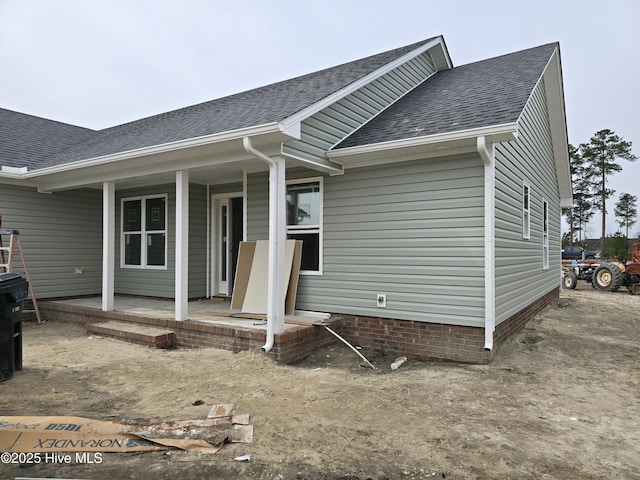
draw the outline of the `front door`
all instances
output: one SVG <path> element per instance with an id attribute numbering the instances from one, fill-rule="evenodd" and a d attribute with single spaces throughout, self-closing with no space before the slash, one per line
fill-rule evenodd
<path id="1" fill-rule="evenodd" d="M 213 200 L 214 208 L 214 241 L 213 256 L 214 288 L 213 295 L 230 296 L 232 293 L 239 247 L 239 245 L 243 238 L 243 198 L 235 196 L 218 197 Z"/>

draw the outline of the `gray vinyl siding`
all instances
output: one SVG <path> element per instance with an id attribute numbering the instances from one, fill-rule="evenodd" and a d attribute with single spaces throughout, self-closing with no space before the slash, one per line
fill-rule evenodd
<path id="1" fill-rule="evenodd" d="M 174 298 L 175 292 L 175 184 L 169 184 L 162 186 L 156 186 L 116 191 L 116 214 L 115 289 L 115 294 L 127 294 Z M 122 199 L 125 198 L 154 195 L 163 195 L 167 193 L 167 269 L 159 269 L 122 268 L 121 263 L 122 233 L 121 215 L 122 211 Z"/>
<path id="2" fill-rule="evenodd" d="M 174 298 L 175 288 L 175 184 L 168 185 L 116 191 L 116 246 L 115 293 Z M 121 241 L 122 235 L 121 218 L 122 198 L 167 194 L 167 269 L 148 269 L 126 268 L 121 267 Z M 206 237 L 207 213 L 206 187 L 190 183 L 189 242 L 189 298 L 206 297 Z"/>
<path id="3" fill-rule="evenodd" d="M 370 120 L 406 93 L 421 83 L 436 71 L 427 51 L 349 95 L 305 120 L 301 123 L 301 139 L 284 143 L 283 152 L 300 158 L 311 160 L 325 157 L 325 152 L 338 142 Z"/>
<path id="4" fill-rule="evenodd" d="M 248 175 L 247 180 L 247 237 L 248 241 L 264 240 L 268 239 L 269 231 L 269 186 L 268 173 L 257 173 Z"/>
<path id="5" fill-rule="evenodd" d="M 206 288 L 207 272 L 207 191 L 206 186 L 195 184 L 190 184 L 190 191 L 189 200 L 190 204 L 189 213 L 189 276 L 188 278 L 189 298 L 202 298 L 207 296 Z"/>
<path id="6" fill-rule="evenodd" d="M 498 145 L 496 149 L 496 204 L 495 208 L 496 264 L 496 324 L 504 321 L 527 305 L 559 285 L 561 263 L 560 258 L 560 215 L 559 196 L 544 86 L 542 82 L 533 93 L 519 121 L 519 137 L 517 141 Z M 523 180 L 531 184 L 530 203 L 531 218 L 529 239 L 522 239 L 522 190 Z M 546 199 L 548 203 L 549 227 L 549 269 L 543 270 L 542 223 L 543 203 Z"/>
<path id="7" fill-rule="evenodd" d="M 0 185 L 0 213 L 3 217 L 2 228 L 18 230 L 33 288 L 37 298 L 48 298 L 81 295 L 99 294 L 101 290 L 102 270 L 102 194 L 101 190 L 82 189 L 46 194 L 37 193 L 34 188 Z M 17 248 L 14 252 L 15 272 L 23 273 Z M 83 273 L 76 273 L 76 268 L 80 269 Z M 9 237 L 3 237 L 3 241 L 8 241 Z"/>
<path id="8" fill-rule="evenodd" d="M 301 275 L 296 308 L 311 310 L 451 324 L 480 326 L 484 325 L 483 166 L 479 157 L 473 155 L 432 160 L 424 160 L 347 170 L 344 175 L 324 178 L 324 248 L 323 275 Z M 264 239 L 268 237 L 268 184 L 265 176 L 249 176 L 249 239 Z M 377 293 L 387 294 L 387 309 L 376 308 Z M 287 178 L 305 178 L 304 171 L 287 172 Z M 316 177 L 318 172 L 309 172 L 309 177 Z"/>

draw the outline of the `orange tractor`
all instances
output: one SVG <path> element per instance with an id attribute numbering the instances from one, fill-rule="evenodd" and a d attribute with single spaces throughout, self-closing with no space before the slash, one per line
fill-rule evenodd
<path id="1" fill-rule="evenodd" d="M 634 243 L 632 249 L 632 256 L 630 261 L 614 262 L 603 263 L 598 266 L 593 273 L 592 281 L 595 288 L 605 291 L 617 291 L 621 286 L 625 286 L 633 294 L 640 294 L 640 243 Z"/>

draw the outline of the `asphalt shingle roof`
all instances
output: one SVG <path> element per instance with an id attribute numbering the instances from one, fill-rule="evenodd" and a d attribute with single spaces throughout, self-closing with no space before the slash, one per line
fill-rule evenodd
<path id="1" fill-rule="evenodd" d="M 48 159 L 74 146 L 87 141 L 98 135 L 97 131 L 0 108 L 0 166 L 27 167 L 31 170 L 39 168 L 45 164 Z"/>
<path id="2" fill-rule="evenodd" d="M 434 37 L 417 43 L 291 79 L 222 98 L 168 112 L 98 131 L 44 119 L 0 108 L 0 165 L 20 167 L 27 166 L 30 170 L 218 133 L 281 121 L 334 93 L 401 56 L 436 38 Z M 553 43 L 439 72 L 340 143 L 334 148 L 343 148 L 514 122 L 519 116 L 557 45 Z"/>
<path id="3" fill-rule="evenodd" d="M 361 128 L 338 144 L 334 149 L 358 146 L 431 135 L 515 122 L 518 118 L 558 44 L 553 43 L 445 70 L 440 71 Z"/>
<path id="4" fill-rule="evenodd" d="M 401 56 L 436 38 L 434 37 L 420 42 L 298 77 L 233 95 L 101 130 L 87 141 L 51 155 L 44 164 L 55 165 L 182 140 L 280 121 L 319 101 Z"/>

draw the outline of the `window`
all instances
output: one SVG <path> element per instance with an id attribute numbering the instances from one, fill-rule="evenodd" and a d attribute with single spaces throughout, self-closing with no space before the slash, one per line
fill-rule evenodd
<path id="1" fill-rule="evenodd" d="M 166 195 L 122 199 L 122 226 L 121 249 L 121 266 L 133 268 L 166 268 L 167 239 L 166 230 L 167 221 L 166 214 L 166 207 L 167 199 Z"/>
<path id="2" fill-rule="evenodd" d="M 322 217 L 323 213 L 322 198 L 322 178 L 291 181 L 287 182 L 287 238 L 303 241 L 302 252 L 301 273 L 312 274 L 322 274 Z"/>
<path id="3" fill-rule="evenodd" d="M 548 205 L 547 201 L 543 201 L 543 263 L 543 269 L 549 269 L 549 243 L 548 210 Z"/>
<path id="4" fill-rule="evenodd" d="M 530 198 L 531 194 L 530 189 L 530 185 L 524 181 L 523 185 L 522 196 L 522 233 L 523 239 L 530 239 Z"/>

